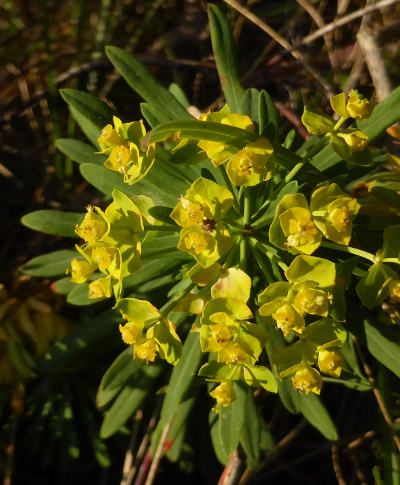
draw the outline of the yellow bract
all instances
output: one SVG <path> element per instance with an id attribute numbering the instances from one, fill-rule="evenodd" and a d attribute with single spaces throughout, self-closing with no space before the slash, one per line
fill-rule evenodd
<path id="1" fill-rule="evenodd" d="M 251 119 L 247 116 L 225 112 L 217 112 L 215 113 L 208 113 L 200 116 L 200 121 L 206 121 L 219 123 L 243 129 L 252 132 L 255 130 L 254 124 Z M 223 143 L 205 140 L 201 140 L 198 144 L 199 147 L 204 150 L 214 166 L 217 167 L 233 156 L 237 151 L 236 147 L 227 145 Z"/>
<path id="2" fill-rule="evenodd" d="M 80 284 L 86 281 L 95 270 L 96 266 L 86 261 L 80 261 L 75 258 L 71 262 L 71 280 L 73 283 Z"/>
<path id="3" fill-rule="evenodd" d="M 348 95 L 349 95 L 346 108 L 347 108 L 347 111 L 351 117 L 356 119 L 363 120 L 368 119 L 372 113 L 373 105 L 368 99 L 363 97 L 359 92 L 355 90 L 351 90 Z"/>
<path id="4" fill-rule="evenodd" d="M 322 385 L 322 378 L 318 371 L 308 365 L 304 364 L 301 368 L 297 370 L 292 380 L 293 386 L 298 390 L 304 392 L 308 395 L 311 391 L 319 396 Z"/>
<path id="5" fill-rule="evenodd" d="M 342 370 L 343 360 L 341 356 L 338 351 L 332 350 L 320 350 L 318 354 L 318 366 L 321 372 L 328 375 L 335 377 L 340 377 L 341 372 Z"/>
<path id="6" fill-rule="evenodd" d="M 288 248 L 293 248 L 300 252 L 307 254 L 311 254 L 319 247 L 321 240 L 321 234 L 317 229 L 312 219 L 310 210 L 302 207 L 294 207 L 280 214 L 279 218 L 281 227 L 283 232 L 287 238 L 285 245 Z"/>
<path id="7" fill-rule="evenodd" d="M 328 316 L 329 302 L 328 295 L 323 291 L 314 289 L 310 289 L 306 288 L 298 292 L 294 300 L 294 305 L 303 316 L 305 313 L 323 316 Z"/>
<path id="8" fill-rule="evenodd" d="M 276 322 L 277 327 L 282 330 L 285 337 L 290 333 L 290 331 L 294 331 L 298 333 L 302 333 L 305 324 L 304 319 L 298 312 L 292 304 L 288 303 L 285 303 L 277 309 L 272 315 L 273 318 Z"/>
<path id="9" fill-rule="evenodd" d="M 107 233 L 109 229 L 109 225 L 104 216 L 102 212 L 98 207 L 94 206 L 87 206 L 87 213 L 84 218 L 81 224 L 77 225 L 75 229 L 76 234 L 87 242 L 92 242 L 96 241 L 100 239 Z"/>
<path id="10" fill-rule="evenodd" d="M 89 285 L 89 298 L 94 299 L 106 297 L 107 298 L 111 297 L 112 292 L 111 281 L 111 277 L 107 277 L 103 278 L 100 278 L 91 282 Z"/>
<path id="11" fill-rule="evenodd" d="M 135 343 L 138 338 L 142 335 L 143 327 L 141 325 L 131 321 L 127 321 L 124 325 L 119 324 L 119 329 L 121 333 L 123 341 L 127 344 L 130 345 Z"/>
<path id="12" fill-rule="evenodd" d="M 154 339 L 143 338 L 139 338 L 136 342 L 134 346 L 134 358 L 142 359 L 148 362 L 152 362 L 155 360 L 157 352 L 157 344 Z"/>
<path id="13" fill-rule="evenodd" d="M 228 381 L 222 383 L 213 390 L 209 395 L 215 399 L 216 399 L 218 405 L 226 407 L 232 404 L 236 400 L 237 396 L 233 388 L 232 383 Z"/>
<path id="14" fill-rule="evenodd" d="M 227 163 L 227 173 L 230 180 L 234 186 L 253 186 L 272 177 L 274 167 L 274 163 L 271 157 L 273 153 L 273 147 L 266 138 L 260 136 L 256 141 L 248 143 L 243 149 L 237 152 L 233 158 Z"/>
<path id="15" fill-rule="evenodd" d="M 137 182 L 146 175 L 152 166 L 155 160 L 155 145 L 151 144 L 144 150 L 141 149 L 141 142 L 146 133 L 143 120 L 126 123 L 122 123 L 120 119 L 114 116 L 114 128 L 109 124 L 103 130 L 98 142 L 102 150 L 98 153 L 105 154 L 110 154 L 103 166 L 109 169 L 124 174 L 124 181 L 132 185 Z"/>

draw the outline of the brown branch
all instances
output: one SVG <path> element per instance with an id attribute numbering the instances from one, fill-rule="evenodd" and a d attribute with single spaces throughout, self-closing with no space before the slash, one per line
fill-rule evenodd
<path id="1" fill-rule="evenodd" d="M 303 38 L 303 39 L 300 43 L 295 45 L 295 48 L 308 44 L 330 32 L 356 19 L 374 11 L 383 8 L 387 7 L 399 2 L 400 0 L 382 0 L 375 4 L 366 6 L 365 8 L 360 9 L 345 16 L 332 22 L 317 30 L 311 34 Z"/>
<path id="2" fill-rule="evenodd" d="M 168 433 L 170 429 L 172 420 L 164 428 L 156 449 L 156 451 L 146 480 L 145 485 L 152 485 L 154 481 L 162 456 L 164 450 L 164 446 L 167 439 Z"/>
<path id="3" fill-rule="evenodd" d="M 357 35 L 357 39 L 364 57 L 374 85 L 378 101 L 381 101 L 389 95 L 392 90 L 390 81 L 382 55 L 372 33 L 369 29 L 361 29 Z"/>
<path id="4" fill-rule="evenodd" d="M 322 79 L 320 75 L 312 65 L 304 58 L 303 54 L 294 47 L 284 38 L 277 32 L 250 11 L 241 5 L 235 0 L 223 0 L 226 3 L 236 10 L 266 33 L 285 49 L 291 53 L 291 55 L 303 65 L 323 87 L 329 97 L 333 96 L 334 94 L 330 85 L 326 81 Z"/>
<path id="5" fill-rule="evenodd" d="M 127 451 L 125 457 L 123 468 L 122 480 L 120 485 L 130 485 L 134 476 L 130 473 L 133 468 L 134 456 L 133 451 L 136 446 L 140 424 L 143 419 L 143 412 L 140 408 L 135 415 L 131 437 L 130 443 Z"/>
<path id="6" fill-rule="evenodd" d="M 366 376 L 371 385 L 374 396 L 377 402 L 384 419 L 390 431 L 393 440 L 398 450 L 400 451 L 400 439 L 395 433 L 393 427 L 393 423 L 392 419 L 380 392 L 376 385 L 375 379 L 369 366 L 365 360 L 362 352 L 361 347 L 357 339 L 353 337 L 354 344 L 363 367 Z"/>

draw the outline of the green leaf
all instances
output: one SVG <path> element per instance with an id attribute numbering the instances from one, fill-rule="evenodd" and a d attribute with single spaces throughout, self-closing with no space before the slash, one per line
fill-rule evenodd
<path id="1" fill-rule="evenodd" d="M 168 89 L 171 94 L 178 100 L 180 104 L 186 108 L 186 109 L 190 107 L 190 103 L 185 93 L 179 85 L 175 83 L 171 83 Z"/>
<path id="2" fill-rule="evenodd" d="M 278 194 L 273 196 L 273 200 L 269 203 L 266 210 L 260 218 L 256 220 L 252 227 L 255 229 L 262 227 L 269 224 L 274 218 L 276 207 L 283 197 L 288 194 L 293 194 L 297 193 L 298 189 L 298 182 L 295 180 L 288 183 L 280 190 Z"/>
<path id="3" fill-rule="evenodd" d="M 228 19 L 216 5 L 210 4 L 208 10 L 211 38 L 217 69 L 219 75 L 221 87 L 224 93 L 227 102 L 232 113 L 239 113 L 240 107 L 240 102 L 243 92 L 239 82 L 239 78 L 236 60 L 236 55 L 234 41 Z"/>
<path id="4" fill-rule="evenodd" d="M 100 431 L 100 436 L 105 439 L 111 436 L 120 429 L 135 411 L 141 406 L 147 395 L 153 391 L 157 379 L 161 373 L 163 366 L 159 364 L 152 363 L 151 365 L 141 367 L 138 372 L 131 377 L 109 410 L 105 414 L 103 422 Z"/>
<path id="5" fill-rule="evenodd" d="M 75 283 L 71 282 L 71 278 L 67 276 L 60 279 L 54 282 L 51 286 L 52 289 L 57 293 L 63 295 L 67 295 L 72 289 L 76 287 Z M 75 255 L 77 254 L 75 251 Z"/>
<path id="6" fill-rule="evenodd" d="M 274 104 L 270 95 L 264 90 L 262 90 L 259 95 L 258 102 L 259 128 L 259 134 L 267 138 L 273 142 L 277 142 L 279 133 L 279 120 L 277 112 Z"/>
<path id="7" fill-rule="evenodd" d="M 256 407 L 252 390 L 248 387 L 245 405 L 244 421 L 240 436 L 240 443 L 246 455 L 246 461 L 247 465 L 250 469 L 254 469 L 257 465 L 260 457 L 260 427 L 259 418 Z"/>
<path id="8" fill-rule="evenodd" d="M 73 161 L 79 163 L 91 163 L 103 165 L 106 159 L 105 155 L 95 154 L 96 149 L 93 146 L 78 140 L 66 138 L 61 138 L 56 140 L 55 144 L 58 150 L 59 150 Z"/>
<path id="9" fill-rule="evenodd" d="M 194 120 L 172 121 L 162 124 L 148 133 L 144 139 L 143 144 L 163 141 L 174 134 L 179 134 L 179 137 L 197 140 L 206 140 L 218 142 L 231 145 L 241 149 L 247 142 L 254 141 L 258 138 L 258 135 L 249 131 L 237 127 L 214 122 Z"/>
<path id="10" fill-rule="evenodd" d="M 389 293 L 388 285 L 391 279 L 392 278 L 397 279 L 397 275 L 395 271 L 391 269 L 391 267 L 380 262 L 372 265 L 357 284 L 356 289 L 358 295 L 363 304 L 366 308 L 371 309 L 379 305 L 388 297 Z"/>
<path id="11" fill-rule="evenodd" d="M 52 370 L 57 369 L 64 369 L 70 366 L 87 365 L 86 359 L 98 358 L 103 353 L 109 354 L 117 345 L 120 349 L 121 341 L 121 337 L 117 329 L 117 325 L 121 320 L 119 312 L 109 310 L 100 314 L 95 315 L 81 324 L 74 332 L 65 338 L 55 343 L 49 350 L 42 362 L 44 369 Z"/>
<path id="12" fill-rule="evenodd" d="M 191 119 L 192 117 L 177 99 L 153 77 L 145 67 L 130 54 L 122 49 L 112 46 L 106 46 L 106 53 L 107 56 L 115 67 L 132 89 L 138 93 L 143 99 L 151 105 L 151 109 L 157 111 L 159 119 L 163 121 L 178 119 Z"/>
<path id="13" fill-rule="evenodd" d="M 147 174 L 146 178 L 134 185 L 129 185 L 124 183 L 122 174 L 109 170 L 104 167 L 92 164 L 81 164 L 79 168 L 82 175 L 89 183 L 106 195 L 111 195 L 114 188 L 116 188 L 130 197 L 137 195 L 145 195 L 151 198 L 156 205 L 167 205 L 172 207 L 177 203 L 178 191 L 184 186 L 184 193 L 187 187 L 182 181 L 173 177 L 165 170 L 155 167 Z"/>
<path id="14" fill-rule="evenodd" d="M 212 409 L 209 414 L 209 418 L 210 434 L 211 440 L 215 454 L 218 460 L 225 466 L 228 464 L 230 457 L 225 451 L 222 445 L 220 437 L 219 428 L 219 420 L 217 414 Z"/>
<path id="15" fill-rule="evenodd" d="M 240 108 L 239 112 L 240 114 L 249 116 L 253 121 L 258 131 L 259 125 L 258 126 L 259 120 L 259 109 L 258 105 L 259 95 L 259 90 L 252 88 L 246 90 L 242 96 L 240 103 Z"/>
<path id="16" fill-rule="evenodd" d="M 67 298 L 67 302 L 73 305 L 78 306 L 87 306 L 104 300 L 106 298 L 89 299 L 89 285 L 87 282 L 77 285 L 68 293 Z"/>
<path id="17" fill-rule="evenodd" d="M 100 135 L 103 128 L 108 124 L 112 122 L 113 110 L 106 104 L 91 94 L 72 89 L 61 89 L 60 94 L 67 103 L 73 116 L 85 134 L 94 145 L 98 147 L 97 139 Z"/>
<path id="18" fill-rule="evenodd" d="M 395 226 L 390 226 L 385 229 L 383 235 L 383 245 L 381 257 L 384 258 L 398 258 L 400 253 L 400 224 Z"/>
<path id="19" fill-rule="evenodd" d="M 30 213 L 22 217 L 21 222 L 22 224 L 31 229 L 53 235 L 78 238 L 75 232 L 75 226 L 83 221 L 84 214 L 52 210 L 38 210 Z"/>
<path id="20" fill-rule="evenodd" d="M 169 382 L 166 394 L 161 411 L 160 419 L 165 427 L 174 416 L 182 399 L 198 369 L 202 356 L 199 340 L 199 333 L 189 333 L 184 343 L 181 357 L 179 362 L 173 370 Z"/>
<path id="21" fill-rule="evenodd" d="M 358 307 L 352 305 L 347 324 L 350 329 L 377 360 L 400 378 L 400 328 L 396 326 L 377 321 L 370 315 Z"/>
<path id="22" fill-rule="evenodd" d="M 152 104 L 148 103 L 140 103 L 140 109 L 143 116 L 150 126 L 151 128 L 155 128 L 156 127 L 164 121 L 162 120 L 164 119 L 160 118 L 160 115 L 158 111 Z"/>
<path id="23" fill-rule="evenodd" d="M 98 407 L 103 407 L 110 403 L 115 396 L 123 389 L 128 379 L 130 379 L 133 375 L 137 373 L 144 363 L 142 360 L 134 360 L 132 356 L 132 348 L 128 347 L 122 352 L 118 356 L 113 362 L 102 377 L 96 398 L 96 403 Z"/>
<path id="24" fill-rule="evenodd" d="M 219 405 L 219 413 L 218 420 L 219 434 L 221 445 L 225 453 L 229 456 L 235 451 L 239 443 L 246 412 L 247 391 L 244 384 L 233 383 L 234 390 L 237 396 L 236 400 L 231 405 L 224 407 Z"/>
<path id="25" fill-rule="evenodd" d="M 299 410 L 311 425 L 320 431 L 321 434 L 329 440 L 334 441 L 338 439 L 338 434 L 335 425 L 326 408 L 317 395 L 310 393 L 312 394 L 307 395 L 294 390 L 292 391 L 297 393 L 297 405 Z"/>
<path id="26" fill-rule="evenodd" d="M 33 258 L 21 267 L 21 271 L 28 275 L 40 277 L 51 277 L 65 275 L 67 268 L 69 268 L 71 260 L 75 257 L 77 257 L 77 252 L 73 250 L 59 250 Z"/>

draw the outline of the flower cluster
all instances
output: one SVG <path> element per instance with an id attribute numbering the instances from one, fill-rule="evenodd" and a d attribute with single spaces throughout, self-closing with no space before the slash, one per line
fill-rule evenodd
<path id="1" fill-rule="evenodd" d="M 340 189 L 337 184 L 333 183 L 329 185 L 321 187 L 313 192 L 309 206 L 304 194 L 288 194 L 283 197 L 277 206 L 274 219 L 269 230 L 269 240 L 278 247 L 293 253 L 312 254 L 321 244 L 322 236 L 339 244 L 346 245 L 350 243 L 352 231 L 352 220 L 356 215 L 360 207 L 356 199 L 349 196 Z"/>
<path id="2" fill-rule="evenodd" d="M 104 165 L 108 169 L 122 173 L 124 177 L 124 181 L 131 185 L 137 182 L 146 175 L 154 163 L 155 159 L 155 144 L 150 144 L 144 152 L 141 147 L 141 142 L 146 133 L 146 129 L 142 120 L 128 123 L 124 123 L 118 118 L 114 116 L 113 120 L 114 126 L 109 124 L 104 127 L 98 141 L 101 148 L 100 154 L 105 154 L 109 155 Z"/>
<path id="3" fill-rule="evenodd" d="M 227 250 L 231 244 L 231 238 L 226 225 L 222 222 L 224 217 L 233 205 L 233 196 L 229 190 L 205 178 L 198 178 L 191 186 L 169 216 L 182 228 L 178 248 L 194 257 L 202 267 L 207 267 L 217 261 Z"/>
<path id="4" fill-rule="evenodd" d="M 333 148 L 344 160 L 356 163 L 362 163 L 360 158 L 355 156 L 360 152 L 364 152 L 368 145 L 369 139 L 365 133 L 356 128 L 342 129 L 343 123 L 349 118 L 360 120 L 368 119 L 371 114 L 373 107 L 372 103 L 355 90 L 350 90 L 347 102 L 345 94 L 341 93 L 331 98 L 331 106 L 335 113 L 341 117 L 336 124 L 333 119 L 325 115 L 316 112 L 306 106 L 302 117 L 302 121 L 311 135 L 328 135 Z"/>
<path id="5" fill-rule="evenodd" d="M 117 300 L 122 293 L 122 279 L 137 269 L 140 265 L 141 245 L 138 234 L 143 231 L 143 224 L 141 212 L 132 200 L 115 188 L 113 194 L 113 202 L 103 211 L 98 207 L 89 206 L 82 222 L 76 226 L 75 232 L 85 241 L 84 246 L 75 246 L 82 259 L 74 258 L 71 262 L 71 281 L 78 284 L 82 283 L 91 278 L 93 273 L 98 270 L 105 276 L 94 279 L 89 285 L 89 298 L 111 297 L 113 291 Z"/>
<path id="6" fill-rule="evenodd" d="M 163 359 L 173 365 L 178 364 L 182 349 L 182 344 L 180 339 L 175 330 L 175 325 L 163 316 L 158 309 L 153 306 L 150 302 L 133 298 L 123 298 L 118 301 L 117 306 L 126 322 L 119 326 L 124 342 L 129 345 L 134 344 L 133 351 L 133 357 L 137 359 L 141 359 L 147 362 L 153 362 L 158 354 Z"/>
<path id="7" fill-rule="evenodd" d="M 204 150 L 214 166 L 217 167 L 228 161 L 226 171 L 231 183 L 235 186 L 254 186 L 271 178 L 274 172 L 275 165 L 272 156 L 273 152 L 273 148 L 270 142 L 264 137 L 260 137 L 248 143 L 240 149 L 233 144 L 227 144 L 205 140 L 198 143 L 198 146 Z M 251 119 L 247 116 L 222 112 L 217 113 L 209 113 L 201 116 L 200 120 L 213 122 L 241 128 L 250 132 L 254 132 L 255 128 Z"/>
<path id="8" fill-rule="evenodd" d="M 283 332 L 284 337 L 292 335 L 298 338 L 296 342 L 287 347 L 275 350 L 271 358 L 277 374 L 281 378 L 295 374 L 292 380 L 294 387 L 307 393 L 312 392 L 319 394 L 322 384 L 322 379 L 319 372 L 310 366 L 317 362 L 321 372 L 333 376 L 339 377 L 341 372 L 342 360 L 338 350 L 346 338 L 346 333 L 340 323 L 328 317 L 333 302 L 331 293 L 335 286 L 336 273 L 334 264 L 327 260 L 310 256 L 298 256 L 293 261 L 286 272 L 287 282 L 277 282 L 270 285 L 259 295 L 258 300 L 260 306 L 259 312 L 265 324 L 274 325 Z M 310 317 L 314 321 L 306 326 L 306 319 Z M 324 318 L 315 320 L 315 316 Z"/>
<path id="9" fill-rule="evenodd" d="M 211 298 L 205 305 L 200 318 L 200 343 L 202 351 L 216 354 L 216 358 L 203 366 L 198 374 L 221 383 L 211 394 L 217 401 L 218 405 L 227 406 L 236 398 L 232 385 L 232 381 L 243 379 L 250 386 L 263 387 L 271 392 L 277 392 L 276 381 L 267 367 L 256 364 L 266 343 L 268 336 L 265 330 L 260 326 L 247 320 L 254 318 L 247 304 L 251 289 L 251 279 L 245 272 L 236 268 L 221 269 L 220 277 L 211 288 Z"/>

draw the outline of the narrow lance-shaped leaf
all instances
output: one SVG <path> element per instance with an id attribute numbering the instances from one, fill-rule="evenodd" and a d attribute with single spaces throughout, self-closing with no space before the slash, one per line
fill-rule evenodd
<path id="1" fill-rule="evenodd" d="M 97 139 L 100 135 L 103 128 L 112 121 L 113 111 L 109 106 L 91 94 L 72 89 L 61 89 L 60 94 L 67 103 L 75 119 L 86 135 L 93 144 L 98 147 Z"/>
<path id="2" fill-rule="evenodd" d="M 178 119 L 191 119 L 192 117 L 188 112 L 176 98 L 154 78 L 144 66 L 130 54 L 124 50 L 113 46 L 106 46 L 106 53 L 108 57 L 117 70 L 127 82 L 133 90 L 137 92 L 145 101 L 151 105 L 151 109 L 157 110 L 159 118 L 163 121 Z"/>
<path id="3" fill-rule="evenodd" d="M 21 222 L 22 224 L 31 229 L 53 235 L 78 238 L 75 232 L 75 226 L 81 222 L 85 214 L 51 210 L 38 210 L 30 213 L 22 217 Z"/>
<path id="4" fill-rule="evenodd" d="M 233 113 L 238 113 L 240 109 L 240 101 L 243 94 L 243 90 L 239 83 L 239 78 L 236 60 L 234 41 L 229 23 L 226 17 L 216 5 L 210 4 L 208 12 L 210 25 L 210 30 L 213 49 L 221 86 L 228 104 Z"/>

